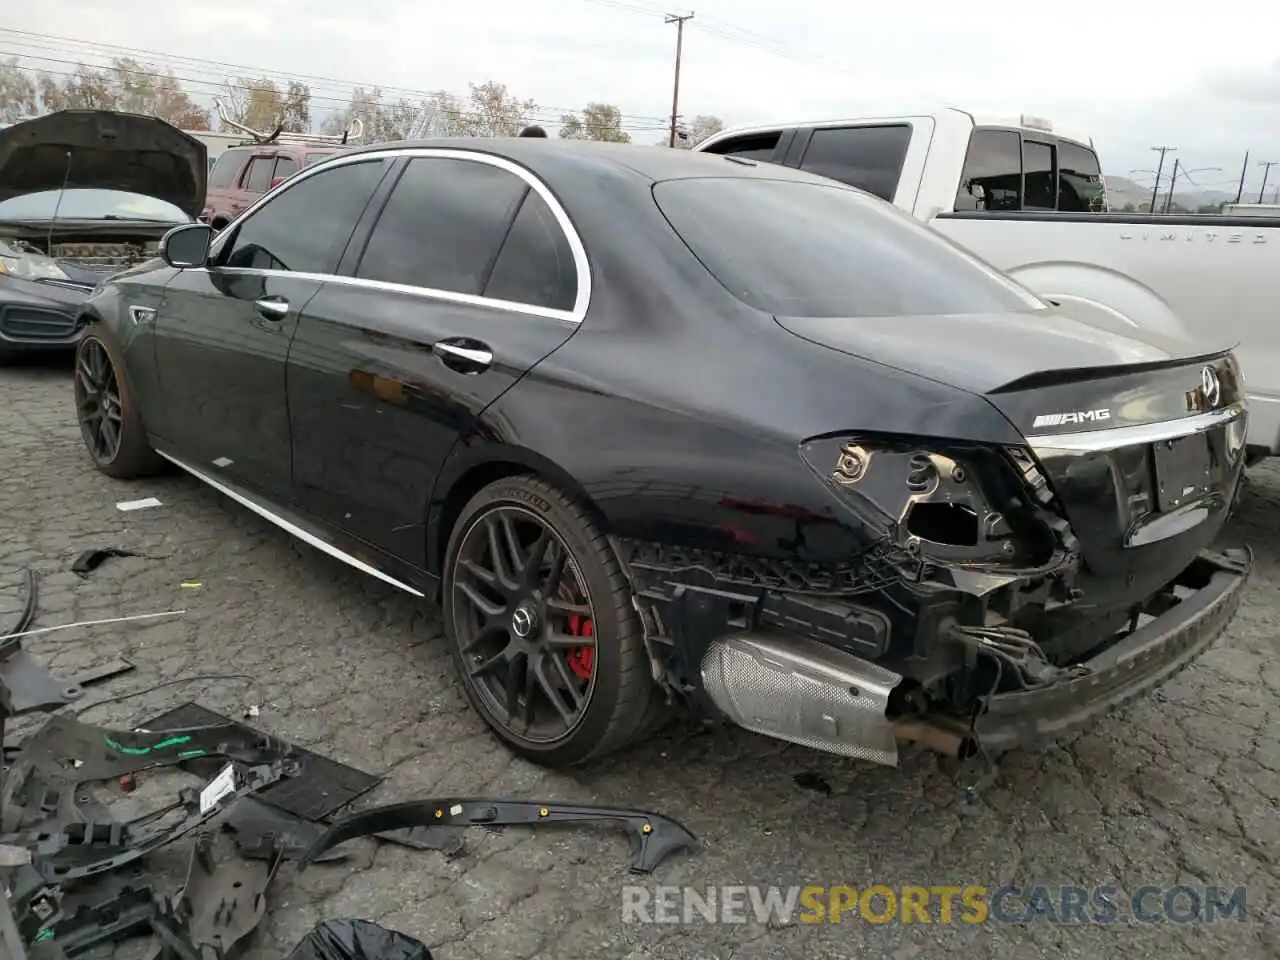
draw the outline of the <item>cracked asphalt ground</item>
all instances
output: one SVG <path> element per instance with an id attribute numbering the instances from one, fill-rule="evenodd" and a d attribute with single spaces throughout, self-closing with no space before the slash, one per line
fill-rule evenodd
<path id="1" fill-rule="evenodd" d="M 851 763 L 736 731 L 697 735 L 682 730 L 577 775 L 555 775 L 514 759 L 493 741 L 456 688 L 434 610 L 303 545 L 192 479 L 177 474 L 135 484 L 114 482 L 91 469 L 72 415 L 69 364 L 26 364 L 0 372 L 0 600 L 0 617 L 16 607 L 20 572 L 29 565 L 41 576 L 37 626 L 185 608 L 187 614 L 168 621 L 60 631 L 30 638 L 28 647 L 65 676 L 123 654 L 139 668 L 88 695 L 115 696 L 195 674 L 244 674 L 252 680 L 197 680 L 93 710 L 85 720 L 106 725 L 134 724 L 189 699 L 237 718 L 248 703 L 262 706 L 257 726 L 384 777 L 378 800 L 455 795 L 510 795 L 637 806 L 676 816 L 702 838 L 704 849 L 665 862 L 650 884 L 800 884 L 1113 885 L 1130 892 L 1143 885 L 1247 886 L 1250 922 L 1134 925 L 868 924 L 851 916 L 838 925 L 622 924 L 622 884 L 632 883 L 625 835 L 607 830 L 472 832 L 464 859 L 359 841 L 347 861 L 282 873 L 247 956 L 279 957 L 323 917 L 366 917 L 420 938 L 443 960 L 518 958 L 702 958 L 862 957 L 1275 957 L 1280 951 L 1275 905 L 1280 888 L 1280 668 L 1273 626 L 1280 621 L 1280 467 L 1254 470 L 1245 502 L 1225 539 L 1252 544 L 1258 558 L 1246 601 L 1227 636 L 1196 665 L 1155 695 L 1066 744 L 1007 759 L 999 779 L 970 804 L 930 758 L 916 757 L 898 771 Z M 83 581 L 68 569 L 81 550 L 120 547 L 145 556 L 111 559 Z M 163 507 L 119 513 L 116 502 L 155 495 Z M 142 787 L 122 800 L 140 804 L 165 778 L 141 774 Z M 797 786 L 795 776 L 826 781 L 830 794 Z"/>

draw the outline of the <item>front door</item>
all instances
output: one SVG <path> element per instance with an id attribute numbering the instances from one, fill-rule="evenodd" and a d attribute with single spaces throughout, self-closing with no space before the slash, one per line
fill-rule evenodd
<path id="1" fill-rule="evenodd" d="M 288 395 L 294 445 L 294 482 L 305 509 L 388 553 L 421 568 L 425 566 L 425 520 L 436 477 L 454 445 L 473 428 L 481 413 L 538 362 L 566 341 L 577 327 L 578 263 L 548 201 L 530 186 L 531 175 L 519 175 L 477 157 L 417 156 L 409 161 L 359 254 L 352 250 L 352 276 L 329 283 L 304 311 L 288 362 Z"/>
<path id="2" fill-rule="evenodd" d="M 354 228 L 386 168 L 382 160 L 373 160 L 322 169 L 289 185 L 239 223 L 219 235 L 207 267 L 182 271 L 167 287 L 156 317 L 156 364 L 163 397 L 156 432 L 170 441 L 175 455 L 216 476 L 221 475 L 281 502 L 292 499 L 291 439 L 286 396 L 285 364 L 301 313 L 333 274 Z"/>

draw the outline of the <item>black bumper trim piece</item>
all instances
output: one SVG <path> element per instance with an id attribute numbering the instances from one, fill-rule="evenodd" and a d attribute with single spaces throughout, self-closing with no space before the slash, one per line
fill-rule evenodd
<path id="1" fill-rule="evenodd" d="M 1126 702 L 1151 692 L 1191 664 L 1215 642 L 1236 614 L 1252 568 L 1253 556 L 1247 548 L 1219 553 L 1203 552 L 1197 560 L 1214 568 L 1206 586 L 1097 656 L 1083 663 L 1088 672 L 1041 689 L 1012 692 L 991 697 L 987 709 L 974 725 L 978 743 L 988 752 L 997 753 L 1058 738 L 1090 724 Z"/>

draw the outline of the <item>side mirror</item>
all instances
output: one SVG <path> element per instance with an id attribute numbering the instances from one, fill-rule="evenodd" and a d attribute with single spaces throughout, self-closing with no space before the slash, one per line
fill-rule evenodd
<path id="1" fill-rule="evenodd" d="M 169 266 L 181 269 L 206 266 L 214 233 L 210 225 L 202 223 L 193 223 L 175 227 L 167 232 L 159 242 L 159 255 Z"/>

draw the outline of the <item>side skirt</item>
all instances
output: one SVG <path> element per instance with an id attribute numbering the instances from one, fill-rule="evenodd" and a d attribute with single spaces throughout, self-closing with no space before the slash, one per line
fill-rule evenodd
<path id="1" fill-rule="evenodd" d="M 229 483 L 224 479 L 217 479 L 206 472 L 161 449 L 156 449 L 157 454 L 217 491 L 311 546 L 366 574 L 419 598 L 428 598 L 427 593 L 389 574 L 373 563 L 353 555 L 335 545 L 334 538 L 314 522 L 265 501 L 261 498 Z"/>

